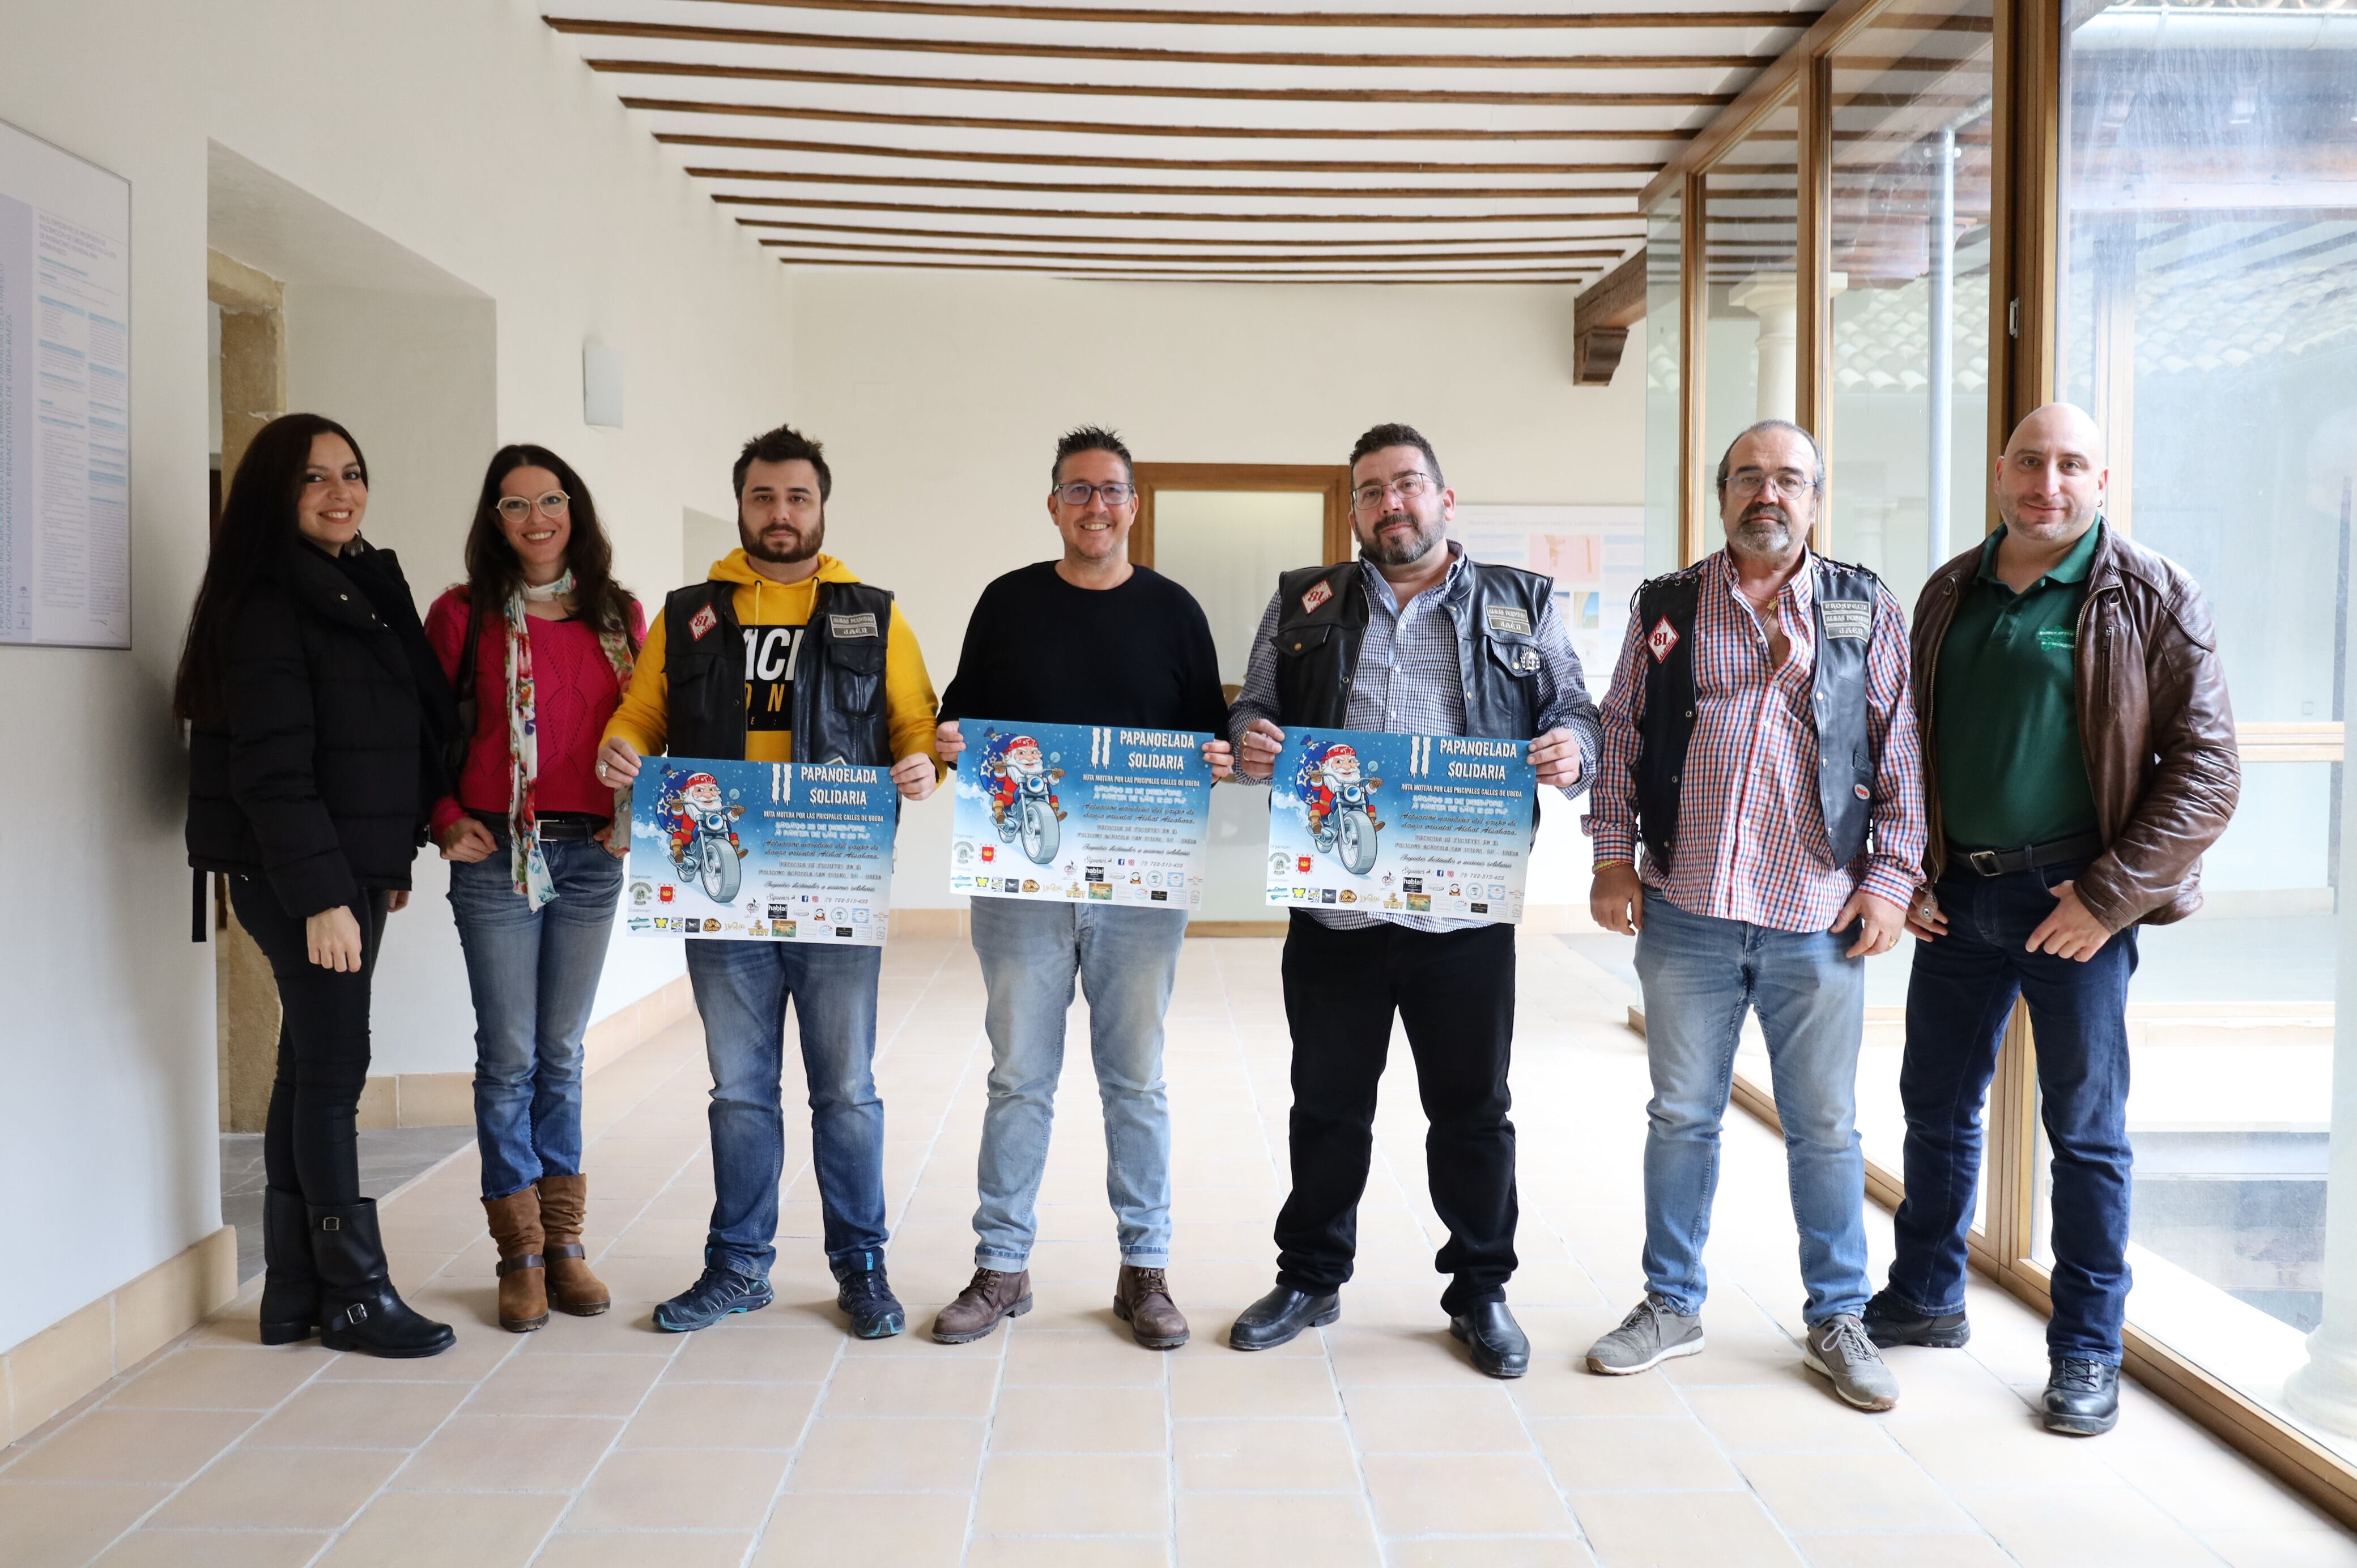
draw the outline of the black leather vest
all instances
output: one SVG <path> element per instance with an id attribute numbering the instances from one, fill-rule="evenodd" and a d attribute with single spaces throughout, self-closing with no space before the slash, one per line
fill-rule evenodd
<path id="1" fill-rule="evenodd" d="M 893 762 L 885 696 L 887 651 L 893 596 L 886 589 L 861 583 L 821 582 L 794 665 L 791 751 L 795 761 L 888 767 Z M 668 749 L 678 756 L 741 759 L 745 757 L 747 730 L 745 655 L 742 633 L 732 607 L 737 584 L 709 581 L 674 590 L 665 601 Z"/>
<path id="2" fill-rule="evenodd" d="M 1449 610 L 1457 633 L 1468 736 L 1533 739 L 1543 710 L 1541 670 L 1534 631 L 1554 588 L 1551 579 L 1523 570 L 1468 561 L 1469 592 Z M 1371 612 L 1361 565 L 1352 563 L 1288 571 L 1279 578 L 1280 612 L 1275 635 L 1278 725 L 1342 728 Z"/>
<path id="3" fill-rule="evenodd" d="M 1876 780 L 1876 760 L 1868 737 L 1865 669 L 1881 585 L 1872 571 L 1813 555 L 1815 636 L 1811 715 L 1818 744 L 1818 801 L 1835 865 L 1847 866 L 1865 849 Z M 1638 833 L 1653 865 L 1665 870 L 1672 865 L 1680 806 L 1682 776 L 1695 722 L 1694 630 L 1701 588 L 1714 563 L 1710 561 L 1648 581 L 1637 590 L 1633 613 L 1651 652 L 1633 773 Z"/>

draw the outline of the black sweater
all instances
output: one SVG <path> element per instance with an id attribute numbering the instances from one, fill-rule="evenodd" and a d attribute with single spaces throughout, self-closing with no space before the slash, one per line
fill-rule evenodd
<path id="1" fill-rule="evenodd" d="M 286 912 L 298 918 L 338 906 L 356 906 L 362 889 L 405 889 L 433 801 L 447 790 L 440 743 L 457 725 L 455 703 L 420 627 L 411 595 L 393 552 L 366 548 L 339 558 L 299 543 L 273 564 L 239 610 L 223 675 L 226 721 L 192 729 L 187 843 L 192 867 L 266 877 Z"/>
<path id="2" fill-rule="evenodd" d="M 1202 731 L 1224 739 L 1228 714 L 1209 623 L 1194 596 L 1176 583 L 1143 566 L 1112 590 L 1082 589 L 1062 580 L 1052 563 L 1036 563 L 988 584 L 972 614 L 956 672 L 940 703 L 941 720 L 979 717 L 1014 722 L 1127 725 Z"/>

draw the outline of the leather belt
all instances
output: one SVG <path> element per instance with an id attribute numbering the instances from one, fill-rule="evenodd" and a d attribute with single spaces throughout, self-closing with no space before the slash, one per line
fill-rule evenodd
<path id="1" fill-rule="evenodd" d="M 535 825 L 539 837 L 544 842 L 580 842 L 592 840 L 597 832 L 606 825 L 608 819 L 588 813 L 568 812 L 549 812 L 538 815 Z M 508 832 L 510 824 L 506 815 L 470 810 L 468 814 L 499 832 Z"/>
<path id="2" fill-rule="evenodd" d="M 2091 832 L 2062 840 L 2007 850 L 1970 849 L 1950 843 L 1947 851 L 1949 860 L 1964 865 L 1986 878 L 2024 873 L 2071 861 L 2092 858 L 2103 852 L 2106 843 L 2100 832 Z"/>

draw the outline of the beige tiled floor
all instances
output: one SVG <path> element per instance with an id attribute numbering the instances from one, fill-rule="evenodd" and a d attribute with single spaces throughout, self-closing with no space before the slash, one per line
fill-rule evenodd
<path id="1" fill-rule="evenodd" d="M 2024 1402 L 2044 1376 L 2040 1326 L 2007 1297 L 1978 1288 L 1971 1352 L 1899 1352 L 1902 1403 L 1881 1418 L 1849 1412 L 1797 1365 L 1798 1282 L 1778 1146 L 1740 1113 L 1729 1118 L 1705 1355 L 1634 1380 L 1575 1372 L 1573 1357 L 1637 1294 L 1643 1054 L 1597 975 L 1543 937 L 1524 940 L 1516 1073 L 1523 1212 L 1513 1303 L 1538 1352 L 1532 1376 L 1509 1386 L 1476 1375 L 1443 1331 L 1412 1080 L 1398 1054 L 1362 1221 L 1362 1266 L 1337 1327 L 1251 1359 L 1221 1343 L 1229 1316 L 1268 1284 L 1288 1096 L 1274 942 L 1190 942 L 1172 1016 L 1168 1072 L 1178 1122 L 1177 1286 L 1198 1338 L 1167 1356 L 1131 1345 L 1107 1310 L 1115 1258 L 1103 1194 L 1101 1134 L 1084 1048 L 1072 1051 L 1041 1216 L 1034 1313 L 987 1341 L 950 1349 L 923 1338 L 931 1310 L 964 1283 L 984 1074 L 979 973 L 960 944 L 903 941 L 887 955 L 883 1051 L 894 1275 L 918 1331 L 889 1343 L 850 1342 L 836 1326 L 802 1133 L 792 1136 L 776 1307 L 685 1339 L 653 1333 L 649 1307 L 693 1278 L 710 1192 L 702 1058 L 693 1025 L 636 1050 L 591 1082 L 592 1244 L 619 1308 L 521 1337 L 499 1332 L 470 1153 L 435 1170 L 385 1206 L 397 1279 L 418 1305 L 459 1325 L 459 1347 L 438 1359 L 401 1363 L 253 1345 L 251 1302 L 204 1326 L 0 1457 L 0 1564 L 506 1565 L 1067 1564 L 1357 1565 L 1768 1563 L 2290 1568 L 2357 1562 L 2351 1538 L 2136 1389 L 2114 1435 L 2078 1443 L 2039 1434 Z"/>

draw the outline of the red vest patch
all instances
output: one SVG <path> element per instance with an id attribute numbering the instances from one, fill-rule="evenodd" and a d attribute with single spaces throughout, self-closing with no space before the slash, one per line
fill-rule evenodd
<path id="1" fill-rule="evenodd" d="M 1646 645 L 1658 664 L 1664 661 L 1680 639 L 1679 634 L 1664 616 L 1646 638 Z"/>
<path id="2" fill-rule="evenodd" d="M 1319 581 L 1302 596 L 1301 604 L 1305 613 L 1313 612 L 1333 596 L 1333 591 L 1328 583 Z"/>
<path id="3" fill-rule="evenodd" d="M 716 628 L 719 623 L 716 609 L 708 605 L 696 612 L 689 620 L 688 627 L 693 640 L 698 640 Z"/>

